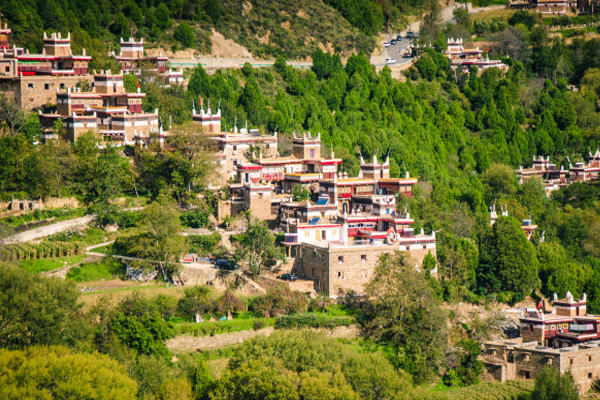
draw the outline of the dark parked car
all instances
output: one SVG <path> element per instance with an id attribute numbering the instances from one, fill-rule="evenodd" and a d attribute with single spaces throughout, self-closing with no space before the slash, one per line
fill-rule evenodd
<path id="1" fill-rule="evenodd" d="M 408 31 L 406 35 L 407 38 L 413 38 L 415 36 L 414 33 L 415 32 L 409 31 Z"/>
<path id="2" fill-rule="evenodd" d="M 402 39 L 401 35 L 398 35 L 396 40 L 399 41 L 403 40 Z"/>
<path id="3" fill-rule="evenodd" d="M 283 274 L 279 276 L 276 278 L 283 280 L 292 281 L 292 282 L 297 280 L 297 277 L 293 274 Z"/>
<path id="4" fill-rule="evenodd" d="M 395 45 L 396 44 L 396 40 L 391 40 L 391 45 Z"/>
<path id="5" fill-rule="evenodd" d="M 215 266 L 219 269 L 227 270 L 231 271 L 239 269 L 237 265 L 230 261 L 225 259 L 219 259 L 215 262 Z"/>

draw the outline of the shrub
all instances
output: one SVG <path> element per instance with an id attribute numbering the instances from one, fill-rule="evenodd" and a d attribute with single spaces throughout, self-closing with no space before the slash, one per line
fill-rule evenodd
<path id="1" fill-rule="evenodd" d="M 195 229 L 204 227 L 209 224 L 209 215 L 210 215 L 209 211 L 205 211 L 198 209 L 187 211 L 181 214 L 181 220 L 183 225 L 187 227 L 193 228 Z"/>
<path id="2" fill-rule="evenodd" d="M 350 318 L 326 318 L 328 317 L 319 318 L 314 314 L 306 314 L 304 315 L 296 315 L 282 316 L 277 319 L 275 325 L 275 329 L 294 329 L 310 327 L 313 328 L 323 328 L 332 329 L 341 326 L 349 326 L 352 321 Z"/>
<path id="3" fill-rule="evenodd" d="M 79 242 L 45 242 L 47 243 L 33 244 L 29 243 L 25 244 L 18 244 L 8 245 L 1 249 L 0 250 L 0 261 L 11 261 L 35 259 L 62 257 L 66 257 L 84 254 L 86 248 L 85 243 Z"/>
<path id="4" fill-rule="evenodd" d="M 267 326 L 266 322 L 262 319 L 258 319 L 254 321 L 253 322 L 253 328 L 255 331 L 263 329 Z"/>
<path id="5" fill-rule="evenodd" d="M 262 296 L 255 297 L 251 303 L 250 308 L 256 315 L 268 317 L 286 314 L 292 314 L 304 311 L 308 300 L 306 295 L 297 291 L 292 291 L 287 287 L 278 287 L 278 288 L 268 290 L 266 294 Z"/>
<path id="6" fill-rule="evenodd" d="M 218 300 L 217 310 L 221 313 L 224 313 L 232 311 L 245 311 L 246 307 L 243 301 L 238 298 L 229 290 Z"/>
<path id="7" fill-rule="evenodd" d="M 186 23 L 181 23 L 177 28 L 174 33 L 174 38 L 180 42 L 184 48 L 193 46 L 195 39 L 195 30 Z"/>
<path id="8" fill-rule="evenodd" d="M 189 252 L 196 253 L 202 255 L 207 255 L 214 252 L 216 247 L 220 243 L 222 238 L 220 234 L 216 232 L 210 235 L 191 235 L 186 238 L 187 243 L 189 247 Z"/>

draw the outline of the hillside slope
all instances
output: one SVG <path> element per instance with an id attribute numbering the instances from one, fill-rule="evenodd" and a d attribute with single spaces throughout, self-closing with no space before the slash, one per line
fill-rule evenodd
<path id="1" fill-rule="evenodd" d="M 255 58 L 275 58 L 280 55 L 290 59 L 306 59 L 317 47 L 347 56 L 361 50 L 368 54 L 375 48 L 375 39 L 355 28 L 338 12 L 321 0 L 305 0 L 300 2 L 292 0 L 216 0 L 174 1 L 158 0 L 147 2 L 107 2 L 103 0 L 93 0 L 83 3 L 74 0 L 39 2 L 32 0 L 0 0 L 0 9 L 13 32 L 12 39 L 15 44 L 27 48 L 33 53 L 41 52 L 43 32 L 71 32 L 74 53 L 79 53 L 84 46 L 94 58 L 90 66 L 93 70 L 117 67 L 106 56 L 109 50 L 118 50 L 121 35 L 127 39 L 132 33 L 137 38 L 144 38 L 147 49 L 191 50 L 195 54 L 211 55 L 214 42 L 211 38 L 213 30 L 219 32 L 227 39 L 232 39 L 249 50 Z"/>
<path id="2" fill-rule="evenodd" d="M 272 58 L 282 55 L 289 59 L 305 59 L 318 47 L 324 50 L 334 51 L 346 56 L 361 50 L 368 54 L 374 49 L 375 40 L 356 29 L 336 11 L 321 0 L 305 0 L 301 2 L 294 0 L 257 0 L 241 2 L 236 0 L 221 0 L 221 19 L 216 28 L 226 37 L 233 39 L 250 50 L 255 57 Z"/>

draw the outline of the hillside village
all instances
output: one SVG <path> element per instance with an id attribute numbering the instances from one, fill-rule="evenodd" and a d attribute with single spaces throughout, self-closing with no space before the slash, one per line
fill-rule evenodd
<path id="1" fill-rule="evenodd" d="M 356 4 L 332 0 L 301 6 L 275 1 L 269 3 L 205 0 L 176 5 L 160 1 L 110 6 L 98 1 L 63 12 L 63 5 L 33 6 L 36 18 L 23 17 L 23 5 L 0 1 L 0 365 L 0 398 L 200 399 L 559 399 L 600 397 L 600 101 L 597 22 L 592 2 L 528 2 L 448 4 L 387 0 Z M 210 56 L 217 35 L 244 49 L 244 63 Z M 336 22 L 330 31 L 305 37 L 307 30 Z"/>

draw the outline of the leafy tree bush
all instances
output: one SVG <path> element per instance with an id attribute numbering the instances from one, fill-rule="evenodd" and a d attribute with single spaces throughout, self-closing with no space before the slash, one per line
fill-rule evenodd
<path id="1" fill-rule="evenodd" d="M 186 23 L 181 23 L 177 28 L 174 33 L 174 38 L 185 48 L 193 46 L 196 38 L 194 29 Z"/>
<path id="2" fill-rule="evenodd" d="M 418 272 L 404 254 L 398 252 L 394 255 L 383 255 L 376 267 L 373 279 L 367 286 L 366 293 L 372 299 L 359 320 L 364 333 L 379 342 L 391 346 L 394 350 L 390 358 L 395 365 L 410 373 L 417 382 L 423 382 L 432 377 L 437 371 L 442 353 L 444 339 L 445 319 L 437 298 L 428 280 L 422 272 Z"/>
<path id="3" fill-rule="evenodd" d="M 48 278 L 33 275 L 24 270 L 15 267 L 5 266 L 0 266 L 0 346 L 14 349 L 37 345 L 63 344 L 72 345 L 78 340 L 83 339 L 79 335 L 75 315 L 79 310 L 78 295 L 72 282 L 66 281 L 56 278 Z"/>
<path id="4" fill-rule="evenodd" d="M 524 296 L 539 287 L 538 268 L 538 262 L 534 246 L 527 238 L 519 222 L 511 217 L 499 217 L 484 238 L 481 248 L 481 265 L 483 269 L 480 274 L 478 279 L 488 291 L 495 292 L 501 290 L 516 292 Z M 499 282 L 495 283 L 496 278 Z"/>
<path id="5" fill-rule="evenodd" d="M 73 399 L 136 399 L 137 383 L 127 375 L 126 368 L 118 362 L 105 355 L 94 353 L 74 353 L 65 347 L 59 346 L 43 347 L 35 346 L 25 350 L 14 350 L 0 349 L 0 397 L 7 399 L 27 398 L 60 399 L 68 398 Z"/>
<path id="6" fill-rule="evenodd" d="M 545 366 L 541 373 L 535 381 L 534 389 L 530 395 L 524 395 L 519 397 L 520 400 L 557 400 L 561 399 L 568 400 L 575 400 L 579 398 L 578 392 L 578 388 L 574 381 L 572 374 L 569 371 L 561 375 L 559 369 Z"/>
<path id="7" fill-rule="evenodd" d="M 405 374 L 400 374 L 378 353 L 359 353 L 323 334 L 307 331 L 276 331 L 268 337 L 258 336 L 244 343 L 235 354 L 211 395 L 215 399 L 235 398 L 248 399 L 260 398 L 355 399 L 376 399 L 380 398 L 399 399 L 409 398 L 410 380 Z"/>
<path id="8" fill-rule="evenodd" d="M 183 212 L 180 216 L 181 221 L 184 226 L 196 229 L 205 227 L 209 224 L 209 220 L 210 210 L 205 210 L 195 209 L 189 211 Z"/>
<path id="9" fill-rule="evenodd" d="M 273 289 L 269 289 L 265 295 L 255 297 L 249 306 L 250 310 L 254 312 L 257 315 L 268 317 L 286 314 L 292 314 L 300 312 L 304 310 L 308 301 L 306 295 L 297 291 L 292 291 L 287 287 L 280 286 L 280 287 Z"/>

